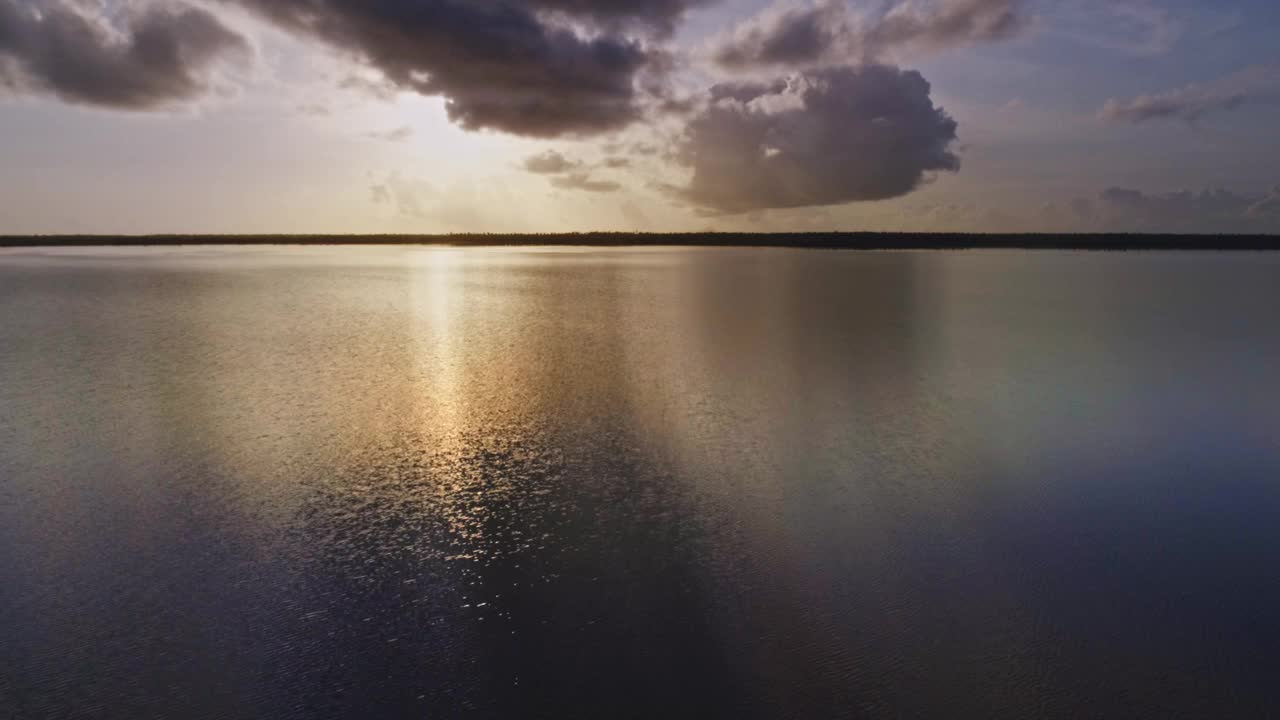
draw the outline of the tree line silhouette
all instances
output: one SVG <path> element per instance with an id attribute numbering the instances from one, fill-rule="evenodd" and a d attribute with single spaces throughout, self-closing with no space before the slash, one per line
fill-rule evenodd
<path id="1" fill-rule="evenodd" d="M 596 232 L 588 233 L 500 234 L 479 233 L 407 235 L 403 234 L 367 235 L 277 234 L 243 235 L 64 235 L 0 236 L 0 247 L 191 246 L 229 245 L 242 246 L 292 245 L 301 246 L 378 246 L 382 245 L 480 247 L 560 246 L 583 247 L 750 247 L 879 250 L 917 250 L 1018 249 L 1119 251 L 1124 250 L 1280 250 L 1280 235 L 1039 234 L 874 233 L 870 232 L 752 233 L 646 233 Z"/>

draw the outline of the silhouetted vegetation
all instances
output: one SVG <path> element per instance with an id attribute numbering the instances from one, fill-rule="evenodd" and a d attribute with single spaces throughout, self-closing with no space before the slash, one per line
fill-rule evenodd
<path id="1" fill-rule="evenodd" d="M 197 235 L 97 236 L 85 235 L 0 237 L 0 247 L 181 246 L 235 245 L 240 246 L 293 245 L 342 245 L 363 246 L 386 245 L 435 245 L 464 247 L 543 246 L 616 247 L 633 246 L 785 247 L 821 249 L 902 250 L 917 249 L 940 250 L 988 249 L 1155 250 L 1280 250 L 1280 235 L 1012 234 L 877 233 L 692 233 L 670 234 L 623 233 L 565 233 L 559 234 L 349 235 Z"/>

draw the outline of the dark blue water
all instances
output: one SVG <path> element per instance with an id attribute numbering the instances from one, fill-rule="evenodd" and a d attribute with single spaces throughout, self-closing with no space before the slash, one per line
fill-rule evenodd
<path id="1" fill-rule="evenodd" d="M 0 252 L 0 718 L 1246 718 L 1280 713 L 1280 254 L 871 253 L 765 250 L 437 250 L 255 249 Z"/>

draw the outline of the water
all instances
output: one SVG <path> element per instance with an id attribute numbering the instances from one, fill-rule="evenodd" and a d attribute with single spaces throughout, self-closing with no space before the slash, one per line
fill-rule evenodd
<path id="1" fill-rule="evenodd" d="M 771 250 L 331 249 L 6 251 L 0 255 L 0 718 L 663 718 L 1260 717 L 1280 712 L 1280 321 L 1280 254 L 873 253 Z"/>

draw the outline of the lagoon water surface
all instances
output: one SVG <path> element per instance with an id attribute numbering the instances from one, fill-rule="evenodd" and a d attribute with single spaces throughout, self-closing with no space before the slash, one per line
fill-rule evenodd
<path id="1" fill-rule="evenodd" d="M 1280 710 L 1280 255 L 1027 252 L 912 253 L 710 249 L 208 248 L 0 252 L 0 718 L 1143 718 L 1264 717 Z"/>

